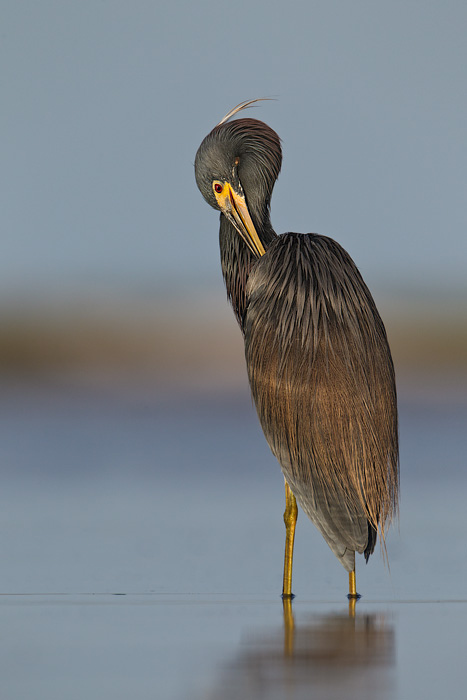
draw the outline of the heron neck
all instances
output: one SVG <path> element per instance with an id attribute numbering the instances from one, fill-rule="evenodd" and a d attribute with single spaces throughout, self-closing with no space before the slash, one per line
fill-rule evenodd
<path id="1" fill-rule="evenodd" d="M 242 326 L 242 321 L 246 306 L 246 287 L 250 271 L 258 259 L 249 249 L 236 230 L 221 213 L 219 237 L 222 273 L 224 278 L 228 298 L 231 304 L 239 325 Z M 257 227 L 257 233 L 266 251 L 276 236 L 269 219 L 261 227 Z"/>

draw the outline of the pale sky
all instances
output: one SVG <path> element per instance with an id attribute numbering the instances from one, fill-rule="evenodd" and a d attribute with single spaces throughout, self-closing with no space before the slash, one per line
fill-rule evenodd
<path id="1" fill-rule="evenodd" d="M 3 0 L 0 5 L 1 156 L 0 210 L 1 222 L 0 289 L 5 296 L 40 293 L 43 288 L 107 284 L 123 288 L 175 288 L 217 281 L 220 276 L 216 213 L 205 204 L 194 183 L 193 160 L 200 141 L 228 110 L 244 99 L 268 96 L 278 100 L 259 104 L 249 115 L 268 122 L 283 138 L 284 166 L 272 199 L 272 221 L 278 233 L 289 230 L 318 232 L 335 238 L 348 250 L 372 287 L 467 288 L 467 4 L 463 1 L 302 1 L 254 0 L 182 2 L 102 0 Z"/>

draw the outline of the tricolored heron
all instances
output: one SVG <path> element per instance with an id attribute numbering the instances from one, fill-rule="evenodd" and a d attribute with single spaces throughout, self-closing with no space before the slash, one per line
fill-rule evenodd
<path id="1" fill-rule="evenodd" d="M 318 234 L 275 233 L 270 220 L 270 197 L 281 167 L 282 155 L 279 136 L 263 122 L 250 118 L 230 119 L 257 99 L 237 105 L 203 140 L 195 157 L 196 182 L 207 203 L 220 212 L 220 249 L 222 270 L 229 298 L 244 337 L 247 368 L 252 395 L 264 434 L 285 478 L 286 506 L 284 516 L 286 531 L 283 596 L 291 598 L 292 556 L 298 503 L 323 535 L 324 539 L 349 574 L 349 598 L 357 598 L 355 574 L 355 552 L 363 553 L 367 562 L 373 551 L 379 533 L 384 548 L 385 531 L 398 507 L 399 472 L 397 410 L 394 369 L 385 329 L 372 297 L 351 257 L 335 240 Z"/>

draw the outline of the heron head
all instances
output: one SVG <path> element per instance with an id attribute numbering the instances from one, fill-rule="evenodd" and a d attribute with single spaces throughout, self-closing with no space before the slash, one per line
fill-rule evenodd
<path id="1" fill-rule="evenodd" d="M 253 253 L 258 257 L 265 252 L 258 234 L 266 217 L 269 217 L 269 207 L 272 190 L 280 170 L 282 157 L 279 137 L 271 128 L 261 121 L 250 119 L 239 119 L 232 122 L 222 121 L 208 134 L 199 147 L 195 161 L 195 174 L 197 185 L 206 201 L 225 216 L 235 228 Z"/>

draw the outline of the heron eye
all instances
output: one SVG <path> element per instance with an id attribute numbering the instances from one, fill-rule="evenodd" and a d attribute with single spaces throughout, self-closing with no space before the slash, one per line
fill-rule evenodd
<path id="1" fill-rule="evenodd" d="M 220 194 L 222 192 L 223 188 L 221 184 L 219 183 L 215 183 L 214 185 L 214 189 L 216 193 Z"/>

